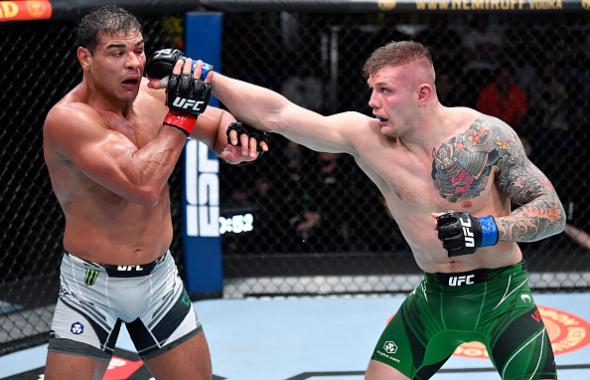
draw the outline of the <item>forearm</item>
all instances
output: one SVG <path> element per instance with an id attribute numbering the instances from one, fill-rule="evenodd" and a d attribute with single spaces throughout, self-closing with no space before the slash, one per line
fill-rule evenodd
<path id="1" fill-rule="evenodd" d="M 228 77 L 218 73 L 215 73 L 212 80 L 212 92 L 229 110 L 236 118 L 258 129 L 269 131 L 279 131 L 282 127 L 279 116 L 283 109 L 289 105 L 288 100 L 281 95 L 277 93 L 259 86 Z"/>
<path id="2" fill-rule="evenodd" d="M 133 188 L 132 195 L 137 198 L 136 201 L 146 204 L 153 204 L 157 202 L 162 189 L 166 184 L 176 165 L 178 159 L 183 149 L 186 138 L 183 133 L 171 127 L 163 127 L 157 137 L 144 146 L 132 153 L 127 177 Z"/>
<path id="3" fill-rule="evenodd" d="M 555 194 L 545 194 L 522 206 L 513 211 L 509 216 L 496 218 L 496 222 L 498 227 L 498 236 L 500 241 L 523 242 L 534 242 L 562 232 L 565 228 L 566 218 L 565 212 L 561 203 Z"/>
<path id="4" fill-rule="evenodd" d="M 228 145 L 227 130 L 230 124 L 236 121 L 236 119 L 233 115 L 226 111 L 221 110 L 218 120 L 216 136 L 212 143 L 209 147 L 216 155 L 221 157 L 221 154 Z"/>

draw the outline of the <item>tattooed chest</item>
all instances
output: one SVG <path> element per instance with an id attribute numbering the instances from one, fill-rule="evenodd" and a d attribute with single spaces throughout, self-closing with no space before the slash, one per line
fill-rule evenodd
<path id="1" fill-rule="evenodd" d="M 471 127 L 466 133 L 455 137 L 433 150 L 432 174 L 431 174 L 434 185 L 439 192 L 440 196 L 450 202 L 457 202 L 479 196 L 485 189 L 493 169 L 499 158 L 499 154 L 493 143 L 489 141 L 488 129 Z"/>

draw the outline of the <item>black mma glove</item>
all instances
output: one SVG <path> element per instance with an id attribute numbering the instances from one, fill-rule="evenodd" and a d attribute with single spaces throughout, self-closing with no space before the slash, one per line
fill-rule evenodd
<path id="1" fill-rule="evenodd" d="M 195 125 L 197 117 L 206 109 L 210 98 L 211 85 L 199 79 L 195 79 L 191 74 L 185 74 L 177 75 L 171 74 L 166 89 L 166 103 L 170 110 L 164 120 L 164 124 L 172 126 L 177 128 L 184 132 L 187 136 L 190 135 Z"/>
<path id="2" fill-rule="evenodd" d="M 145 68 L 145 73 L 148 78 L 161 79 L 170 75 L 176 63 L 180 59 L 185 59 L 184 54 L 181 50 L 175 49 L 162 49 L 154 52 L 147 60 Z M 200 79 L 204 80 L 206 77 L 208 72 L 213 69 L 213 66 L 203 62 L 203 66 Z M 194 61 L 192 71 L 194 72 L 196 65 L 196 61 Z"/>
<path id="3" fill-rule="evenodd" d="M 466 212 L 451 212 L 442 215 L 437 218 L 437 224 L 438 238 L 443 242 L 443 246 L 447 251 L 449 257 L 472 254 L 480 247 L 494 246 L 498 240 L 498 232 L 496 222 L 492 216 L 486 216 L 481 218 L 477 218 Z"/>
<path id="4" fill-rule="evenodd" d="M 259 130 L 241 122 L 233 122 L 228 126 L 226 134 L 231 145 L 230 133 L 233 129 L 237 132 L 238 138 L 238 142 L 235 146 L 240 146 L 240 138 L 239 138 L 242 134 L 246 134 L 249 138 L 254 138 L 258 141 L 257 148 L 257 152 L 259 152 L 258 159 L 264 152 L 262 148 L 259 143 L 263 141 L 268 145 L 270 145 L 271 139 L 271 134 L 264 131 Z"/>

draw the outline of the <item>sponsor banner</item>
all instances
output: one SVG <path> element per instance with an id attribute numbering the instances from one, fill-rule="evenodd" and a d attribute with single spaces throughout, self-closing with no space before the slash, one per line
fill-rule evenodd
<path id="1" fill-rule="evenodd" d="M 35 20 L 50 19 L 52 15 L 52 6 L 49 0 L 29 0 L 25 1 L 0 1 L 0 22 L 13 21 L 26 21 Z"/>
<path id="2" fill-rule="evenodd" d="M 50 19 L 57 20 L 77 20 L 82 15 L 94 8 L 115 3 L 124 8 L 137 15 L 161 15 L 166 14 L 183 13 L 196 8 L 196 0 L 119 0 L 115 2 L 110 0 L 0 0 L 0 22 L 29 21 Z"/>
<path id="3" fill-rule="evenodd" d="M 226 12 L 274 11 L 278 9 L 286 11 L 333 12 L 416 12 L 441 11 L 490 11 L 494 12 L 505 11 L 513 12 L 546 11 L 579 11 L 590 10 L 590 0 L 412 0 L 337 0 L 327 1 L 323 0 L 311 1 L 277 0 L 201 0 L 201 4 L 208 9 Z"/>

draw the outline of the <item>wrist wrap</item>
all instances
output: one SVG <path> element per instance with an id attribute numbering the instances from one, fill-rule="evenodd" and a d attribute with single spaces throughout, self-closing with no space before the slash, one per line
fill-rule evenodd
<path id="1" fill-rule="evenodd" d="M 192 132 L 195 126 L 197 118 L 191 115 L 168 112 L 165 117 L 163 123 L 165 125 L 171 126 L 176 128 L 182 131 L 188 137 Z"/>
<path id="2" fill-rule="evenodd" d="M 494 218 L 491 216 L 484 216 L 486 217 L 477 218 L 481 226 L 482 237 L 480 246 L 483 247 L 491 246 L 495 245 L 498 241 L 498 234 L 497 225 Z"/>

